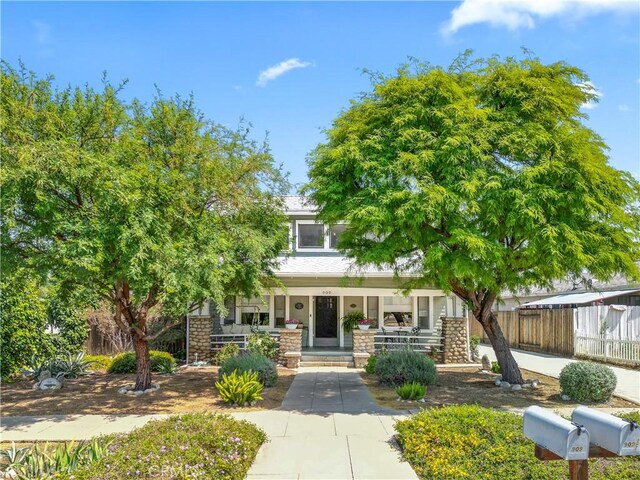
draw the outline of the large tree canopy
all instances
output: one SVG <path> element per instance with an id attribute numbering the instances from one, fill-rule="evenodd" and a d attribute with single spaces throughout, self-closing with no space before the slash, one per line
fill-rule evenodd
<path id="1" fill-rule="evenodd" d="M 99 92 L 89 87 L 55 90 L 51 78 L 39 78 L 24 71 L 16 71 L 3 63 L 1 100 L 2 158 L 2 243 L 4 267 L 20 264 L 32 268 L 66 288 L 81 289 L 88 300 L 107 298 L 115 306 L 115 320 L 122 329 L 131 333 L 138 357 L 137 390 L 149 386 L 147 314 L 158 303 L 167 314 L 184 314 L 189 306 L 211 297 L 220 306 L 229 290 L 252 296 L 271 275 L 276 256 L 286 247 L 285 219 L 278 197 L 287 186 L 266 145 L 251 141 L 246 127 L 233 131 L 204 119 L 190 99 L 157 97 L 150 105 L 120 100 L 120 90 L 106 82 Z"/>
<path id="2" fill-rule="evenodd" d="M 401 67 L 395 76 L 373 76 L 373 88 L 341 113 L 327 132 L 327 142 L 318 146 L 309 159 L 309 181 L 304 190 L 319 207 L 320 217 L 329 223 L 344 220 L 350 225 L 339 245 L 357 264 L 394 265 L 398 273 L 415 275 L 406 288 L 429 285 L 452 291 L 464 300 L 491 340 L 506 381 L 522 383 L 521 376 L 491 309 L 501 292 L 549 284 L 550 280 L 588 272 L 603 280 L 618 272 L 637 278 L 638 270 L 634 262 L 640 258 L 638 202 L 640 187 L 630 174 L 609 166 L 604 140 L 585 125 L 581 105 L 596 100 L 582 71 L 563 62 L 544 64 L 537 59 L 473 59 L 468 52 L 447 68 L 420 65 Z"/>

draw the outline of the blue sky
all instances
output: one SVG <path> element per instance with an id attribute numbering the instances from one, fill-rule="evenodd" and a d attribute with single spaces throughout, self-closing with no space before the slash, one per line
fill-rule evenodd
<path id="1" fill-rule="evenodd" d="M 548 62 L 563 60 L 585 69 L 601 96 L 600 103 L 585 110 L 591 116 L 587 123 L 605 138 L 610 147 L 611 164 L 640 176 L 640 14 L 637 2 L 596 0 L 574 2 L 535 0 L 505 2 L 467 0 L 463 2 L 355 3 L 249 3 L 172 3 L 168 2 L 106 3 L 2 2 L 2 58 L 15 65 L 20 57 L 30 69 L 40 74 L 53 73 L 60 84 L 98 84 L 105 69 L 112 80 L 129 79 L 124 96 L 150 100 L 156 83 L 164 94 L 194 94 L 198 106 L 210 119 L 234 128 L 242 117 L 253 124 L 253 136 L 260 141 L 268 130 L 273 155 L 290 173 L 290 180 L 296 185 L 306 180 L 305 155 L 324 139 L 321 129 L 330 126 L 333 117 L 370 84 L 360 69 L 365 68 L 390 73 L 411 55 L 434 64 L 448 65 L 458 53 L 470 47 L 479 55 L 518 55 L 523 45 Z"/>

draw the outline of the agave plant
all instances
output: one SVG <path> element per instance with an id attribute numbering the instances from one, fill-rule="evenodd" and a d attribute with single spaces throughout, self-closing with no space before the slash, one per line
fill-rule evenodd
<path id="1" fill-rule="evenodd" d="M 30 379 L 38 379 L 42 372 L 48 371 L 54 376 L 53 371 L 55 367 L 55 359 L 50 359 L 42 360 L 34 355 L 32 355 L 30 359 L 25 368 L 21 370 L 22 374 L 26 376 Z"/>
<path id="2" fill-rule="evenodd" d="M 67 358 L 61 357 L 57 358 L 55 362 L 56 370 L 56 375 L 61 374 L 66 378 L 75 378 L 82 374 L 86 374 L 89 370 L 92 363 L 93 362 L 84 360 L 85 352 L 81 352 L 74 356 L 69 352 L 65 352 L 65 357 Z"/>

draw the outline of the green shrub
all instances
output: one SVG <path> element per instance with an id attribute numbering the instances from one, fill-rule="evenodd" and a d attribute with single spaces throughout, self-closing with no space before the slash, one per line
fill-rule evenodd
<path id="1" fill-rule="evenodd" d="M 272 360 L 277 359 L 278 351 L 275 338 L 268 333 L 264 332 L 255 332 L 248 337 L 247 350 L 252 353 L 260 354 Z"/>
<path id="2" fill-rule="evenodd" d="M 234 343 L 228 343 L 223 346 L 214 356 L 214 365 L 221 365 L 227 360 L 240 354 L 240 350 L 238 344 Z"/>
<path id="3" fill-rule="evenodd" d="M 402 386 L 396 387 L 396 392 L 402 400 L 419 400 L 424 398 L 426 391 L 426 387 L 418 383 L 413 382 L 409 383 L 405 383 Z"/>
<path id="4" fill-rule="evenodd" d="M 612 369 L 604 365 L 590 362 L 575 362 L 565 366 L 560 373 L 559 380 L 562 392 L 578 402 L 592 402 L 599 403 L 608 401 L 615 389 L 617 382 L 616 376 Z"/>
<path id="5" fill-rule="evenodd" d="M 95 438 L 89 441 L 73 442 L 66 442 L 55 445 L 43 444 L 35 444 L 29 447 L 17 448 L 13 442 L 10 448 L 0 452 L 0 457 L 6 461 L 2 464 L 4 471 L 13 469 L 14 475 L 10 478 L 23 479 L 41 479 L 58 478 L 72 473 L 78 468 L 99 460 L 107 454 L 109 444 L 112 440 L 108 438 Z"/>
<path id="6" fill-rule="evenodd" d="M 436 367 L 433 361 L 423 354 L 407 349 L 392 351 L 378 358 L 375 367 L 375 372 L 380 382 L 384 384 L 399 386 L 409 382 L 415 382 L 425 385 L 431 385 L 435 384 L 437 377 Z"/>
<path id="7" fill-rule="evenodd" d="M 107 480 L 131 478 L 201 479 L 240 480 L 244 478 L 266 436 L 264 432 L 254 425 L 246 421 L 236 420 L 226 415 L 215 415 L 208 413 L 193 413 L 150 422 L 144 426 L 128 434 L 117 437 L 112 444 L 106 457 L 86 467 L 76 470 L 74 480 Z"/>
<path id="8" fill-rule="evenodd" d="M 151 371 L 159 373 L 173 373 L 177 367 L 175 360 L 169 353 L 165 352 L 152 350 L 150 353 L 150 365 Z M 115 356 L 112 360 L 107 373 L 117 373 L 124 374 L 136 372 L 136 357 L 134 352 L 125 352 Z"/>
<path id="9" fill-rule="evenodd" d="M 492 361 L 491 364 L 491 370 L 493 373 L 500 374 L 501 372 L 501 368 L 498 362 L 496 361 Z"/>
<path id="10" fill-rule="evenodd" d="M 469 346 L 472 357 L 472 358 L 476 358 L 479 357 L 479 344 L 481 343 L 481 339 L 478 335 L 473 335 L 469 337 Z"/>
<path id="11" fill-rule="evenodd" d="M 112 361 L 112 357 L 105 355 L 85 355 L 85 360 L 90 363 L 90 368 L 94 370 L 107 370 L 110 366 Z"/>
<path id="12" fill-rule="evenodd" d="M 278 377 L 277 368 L 274 362 L 264 356 L 259 354 L 250 353 L 233 357 L 224 362 L 220 368 L 219 372 L 220 380 L 225 375 L 235 371 L 241 374 L 245 372 L 254 372 L 258 374 L 259 381 L 266 387 L 271 387 L 276 385 Z"/>
<path id="13" fill-rule="evenodd" d="M 370 374 L 374 374 L 377 361 L 377 356 L 375 355 L 371 355 L 368 359 L 366 364 L 364 368 L 366 373 Z"/>
<path id="14" fill-rule="evenodd" d="M 460 405 L 447 407 L 425 409 L 405 420 L 396 423 L 397 438 L 402 448 L 404 457 L 411 465 L 420 478 L 432 480 L 456 480 L 460 479 L 477 480 L 559 480 L 567 478 L 568 468 L 566 461 L 539 461 L 534 455 L 535 444 L 522 435 L 522 416 L 473 405 Z M 640 470 L 640 456 L 619 458 L 590 460 L 590 475 L 592 480 L 626 480 L 637 478 Z M 640 414 L 635 413 L 630 415 L 620 415 L 629 419 L 640 418 Z"/>
<path id="15" fill-rule="evenodd" d="M 223 401 L 240 406 L 251 405 L 258 400 L 262 400 L 261 394 L 264 386 L 259 382 L 257 372 L 246 371 L 239 375 L 234 371 L 229 374 L 222 375 L 222 380 L 215 384 Z"/>

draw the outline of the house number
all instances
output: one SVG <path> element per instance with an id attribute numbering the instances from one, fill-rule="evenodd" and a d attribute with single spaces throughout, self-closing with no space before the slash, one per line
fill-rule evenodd
<path id="1" fill-rule="evenodd" d="M 332 292 L 329 290 L 325 290 L 327 291 L 322 291 L 322 294 L 325 295 L 330 295 Z"/>

